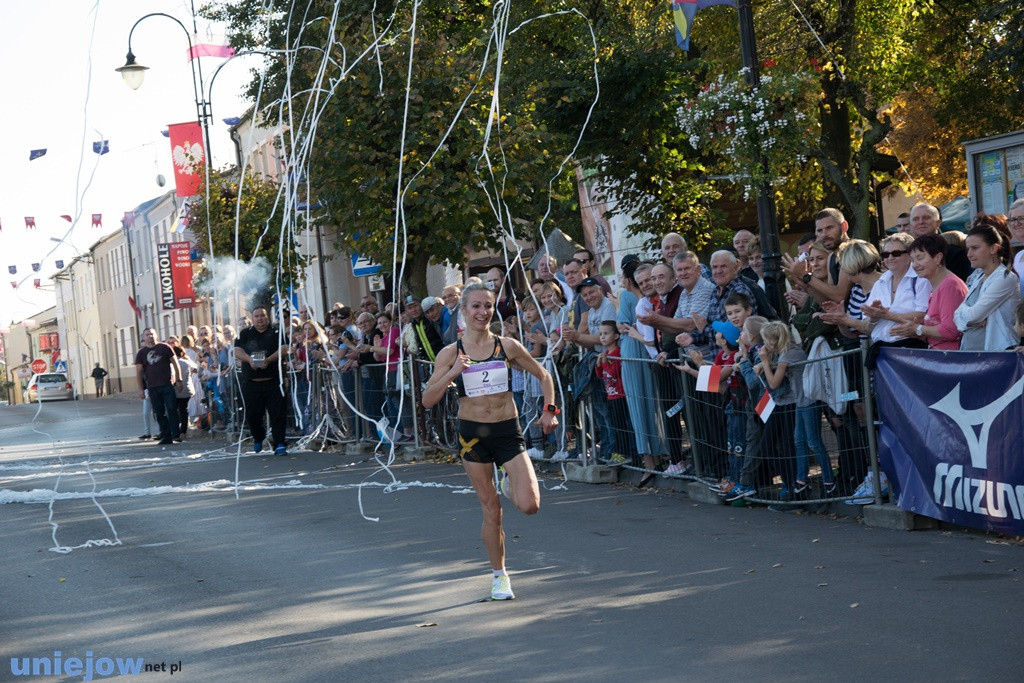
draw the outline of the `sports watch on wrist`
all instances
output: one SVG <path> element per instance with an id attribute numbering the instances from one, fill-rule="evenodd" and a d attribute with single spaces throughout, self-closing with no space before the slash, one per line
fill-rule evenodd
<path id="1" fill-rule="evenodd" d="M 557 406 L 553 404 L 548 404 L 544 407 L 544 411 L 552 414 L 557 415 L 561 414 L 561 410 Z"/>
<path id="2" fill-rule="evenodd" d="M 916 328 L 916 336 L 923 337 L 924 335 L 923 324 L 919 324 Z"/>

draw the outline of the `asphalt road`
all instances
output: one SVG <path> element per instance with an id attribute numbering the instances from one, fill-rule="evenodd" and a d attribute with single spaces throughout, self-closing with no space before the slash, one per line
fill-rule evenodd
<path id="1" fill-rule="evenodd" d="M 137 677 L 175 681 L 565 681 L 821 681 L 938 681 L 1019 680 L 1024 659 L 1019 643 L 1024 545 L 985 535 L 946 531 L 897 532 L 865 527 L 854 519 L 695 504 L 681 494 L 544 480 L 541 513 L 529 518 L 507 509 L 505 518 L 515 602 L 477 602 L 489 593 L 490 576 L 479 538 L 480 509 L 458 466 L 426 462 L 382 467 L 357 456 L 309 452 L 234 458 L 234 447 L 202 439 L 169 448 L 138 441 L 138 401 L 110 399 L 0 408 L 0 680 L 83 680 L 79 676 L 17 676 L 25 658 L 67 659 L 140 658 L 159 671 Z M 114 543 L 58 552 L 94 541 Z"/>

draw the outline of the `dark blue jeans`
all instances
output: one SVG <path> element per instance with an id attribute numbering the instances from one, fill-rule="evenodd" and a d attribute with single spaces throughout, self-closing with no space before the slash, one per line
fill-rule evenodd
<path id="1" fill-rule="evenodd" d="M 148 391 L 153 410 L 156 415 L 160 431 L 161 440 L 177 439 L 180 435 L 179 430 L 177 400 L 173 386 L 169 385 L 155 387 L 148 387 Z"/>

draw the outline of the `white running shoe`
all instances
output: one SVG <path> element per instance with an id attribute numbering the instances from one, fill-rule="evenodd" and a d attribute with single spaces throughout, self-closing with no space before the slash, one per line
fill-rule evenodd
<path id="1" fill-rule="evenodd" d="M 552 461 L 563 461 L 568 459 L 569 455 L 568 451 L 560 450 L 555 453 L 552 457 Z"/>
<path id="2" fill-rule="evenodd" d="M 543 460 L 543 451 L 538 448 L 531 448 L 527 450 L 528 457 L 534 460 Z"/>
<path id="3" fill-rule="evenodd" d="M 491 596 L 492 600 L 511 600 L 515 597 L 512 591 L 509 575 L 504 575 L 493 578 Z"/>

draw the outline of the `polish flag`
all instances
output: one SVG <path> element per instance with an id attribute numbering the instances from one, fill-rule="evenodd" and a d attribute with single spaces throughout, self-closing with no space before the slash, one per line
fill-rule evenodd
<path id="1" fill-rule="evenodd" d="M 230 58 L 234 56 L 235 50 L 231 46 L 206 43 L 193 44 L 187 54 L 188 61 L 200 57 L 211 57 Z"/>
<path id="2" fill-rule="evenodd" d="M 697 390 L 707 392 L 718 393 L 720 389 L 721 372 L 723 366 L 717 365 L 706 365 L 699 367 L 697 382 Z"/>
<path id="3" fill-rule="evenodd" d="M 776 405 L 768 390 L 766 390 L 758 402 L 755 409 L 756 412 L 762 420 L 762 421 L 766 423 L 770 417 Z"/>
<path id="4" fill-rule="evenodd" d="M 177 196 L 182 197 L 192 196 L 198 193 L 203 179 L 203 168 L 206 161 L 206 154 L 204 150 L 202 130 L 198 122 L 193 121 L 185 123 L 168 125 L 174 170 Z"/>

